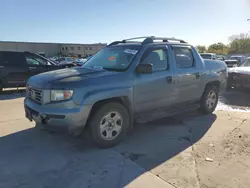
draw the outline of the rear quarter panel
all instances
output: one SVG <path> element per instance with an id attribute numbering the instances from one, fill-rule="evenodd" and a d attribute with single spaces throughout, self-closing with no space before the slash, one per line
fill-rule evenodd
<path id="1" fill-rule="evenodd" d="M 227 66 L 225 63 L 225 62 L 217 60 L 204 60 L 205 65 L 205 69 L 209 72 L 208 73 L 206 77 L 206 83 L 214 81 L 220 81 L 221 91 L 225 90 L 225 89 L 227 85 L 227 79 L 228 75 Z"/>

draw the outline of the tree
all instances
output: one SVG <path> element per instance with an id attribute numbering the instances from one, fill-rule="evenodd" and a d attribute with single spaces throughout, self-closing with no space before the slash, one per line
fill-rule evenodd
<path id="1" fill-rule="evenodd" d="M 230 42 L 229 47 L 229 53 L 237 53 L 241 54 L 250 53 L 250 35 L 247 33 L 240 33 L 242 34 L 230 36 L 229 39 Z"/>
<path id="2" fill-rule="evenodd" d="M 207 51 L 210 53 L 213 53 L 225 55 L 228 53 L 228 47 L 224 44 L 220 42 L 218 43 L 216 43 L 209 46 Z"/>
<path id="3" fill-rule="evenodd" d="M 199 53 L 205 53 L 207 51 L 206 46 L 203 46 L 199 45 L 195 47 L 197 48 L 195 49 L 197 49 Z"/>

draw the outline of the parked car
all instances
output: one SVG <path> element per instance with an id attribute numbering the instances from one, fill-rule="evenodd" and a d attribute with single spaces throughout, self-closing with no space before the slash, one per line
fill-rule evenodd
<path id="1" fill-rule="evenodd" d="M 237 67 L 231 68 L 229 68 L 228 73 L 229 74 L 228 81 L 228 87 L 230 88 L 235 87 L 233 88 L 246 89 L 250 89 L 250 58 L 247 58 L 242 64 Z"/>
<path id="2" fill-rule="evenodd" d="M 229 59 L 225 60 L 225 64 L 226 63 L 228 67 L 234 67 L 238 66 L 245 61 L 246 57 L 244 56 L 231 56 Z"/>
<path id="3" fill-rule="evenodd" d="M 128 131 L 133 125 L 134 121 L 141 122 L 163 117 L 198 108 L 202 113 L 211 113 L 215 110 L 218 100 L 219 91 L 223 91 L 226 87 L 227 79 L 227 66 L 223 61 L 203 60 L 193 46 L 189 45 L 185 41 L 171 38 L 143 37 L 143 42 L 135 42 L 131 39 L 113 42 L 101 50 L 92 57 L 81 67 L 48 72 L 31 77 L 28 82 L 27 87 L 27 96 L 24 102 L 26 116 L 30 121 L 34 120 L 38 126 L 42 126 L 46 128 L 59 127 L 64 127 L 69 133 L 77 135 L 87 126 L 96 144 L 101 147 L 110 147 L 119 143 L 126 135 Z"/>
<path id="4" fill-rule="evenodd" d="M 0 51 L 0 90 L 1 92 L 3 88 L 20 87 L 25 87 L 28 78 L 34 75 L 44 72 L 59 69 L 67 67 L 65 66 L 60 66 L 56 65 L 53 61 L 51 61 L 40 55 L 28 52 L 3 51 Z"/>
<path id="5" fill-rule="evenodd" d="M 227 60 L 226 59 L 226 57 L 222 55 L 217 55 L 217 59 L 223 61 Z"/>
<path id="6" fill-rule="evenodd" d="M 60 64 L 66 64 L 71 63 L 76 59 L 72 57 L 61 57 L 57 59 L 54 60 L 56 61 Z"/>
<path id="7" fill-rule="evenodd" d="M 209 59 L 216 60 L 217 58 L 216 54 L 212 53 L 200 53 L 200 56 L 204 59 Z"/>
<path id="8" fill-rule="evenodd" d="M 87 59 L 88 58 L 81 58 L 77 59 L 74 61 L 73 62 L 75 65 L 80 66 L 81 66 L 86 63 Z"/>

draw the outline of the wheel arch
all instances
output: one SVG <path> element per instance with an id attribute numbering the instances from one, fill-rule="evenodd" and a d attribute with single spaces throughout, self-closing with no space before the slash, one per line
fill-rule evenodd
<path id="1" fill-rule="evenodd" d="M 206 84 L 205 89 L 210 86 L 216 86 L 219 91 L 220 87 L 220 81 L 216 80 L 218 81 L 211 81 Z"/>
<path id="2" fill-rule="evenodd" d="M 128 96 L 118 96 L 120 97 L 116 97 L 106 98 L 95 102 L 92 107 L 89 115 L 87 121 L 87 122 L 86 126 L 87 128 L 89 123 L 88 123 L 98 109 L 102 106 L 109 103 L 119 103 L 125 106 L 125 107 L 128 111 L 130 116 L 130 122 L 131 128 L 133 125 L 133 110 L 131 102 Z"/>

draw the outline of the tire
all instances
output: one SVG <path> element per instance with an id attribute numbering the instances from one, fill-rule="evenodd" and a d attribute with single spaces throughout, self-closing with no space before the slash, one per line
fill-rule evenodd
<path id="1" fill-rule="evenodd" d="M 130 116 L 128 111 L 125 106 L 119 103 L 108 103 L 103 105 L 95 112 L 95 113 L 91 118 L 88 125 L 89 126 L 92 137 L 96 145 L 102 148 L 108 148 L 116 145 L 122 141 L 126 135 L 129 129 L 130 125 Z"/>
<path id="2" fill-rule="evenodd" d="M 211 85 L 207 86 L 202 96 L 200 103 L 200 109 L 199 109 L 202 113 L 207 114 L 211 113 L 215 110 L 218 103 L 219 95 L 218 88 L 214 85 Z"/>

